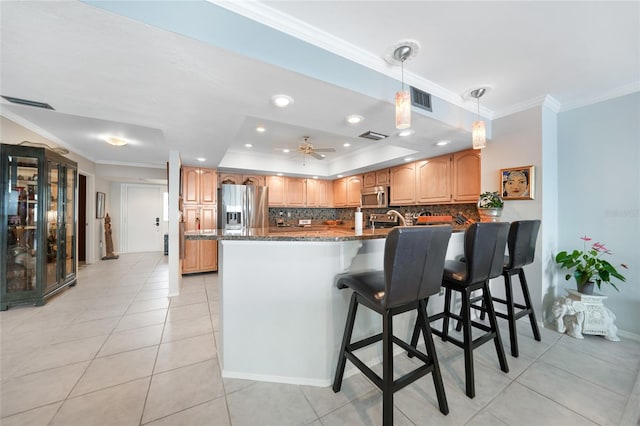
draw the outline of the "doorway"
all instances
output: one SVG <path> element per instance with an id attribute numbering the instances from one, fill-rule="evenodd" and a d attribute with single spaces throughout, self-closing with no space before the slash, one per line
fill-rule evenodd
<path id="1" fill-rule="evenodd" d="M 87 183 L 86 176 L 82 174 L 79 174 L 78 191 L 78 209 L 77 232 L 77 255 L 79 264 L 86 264 L 86 247 L 87 225 L 88 227 L 86 210 L 87 190 Z"/>
<path id="2" fill-rule="evenodd" d="M 163 207 L 163 201 L 164 187 L 156 186 L 134 185 L 126 185 L 126 192 L 123 209 L 124 217 L 124 233 L 126 245 L 125 252 L 138 252 L 163 251 L 163 235 L 162 231 Z"/>

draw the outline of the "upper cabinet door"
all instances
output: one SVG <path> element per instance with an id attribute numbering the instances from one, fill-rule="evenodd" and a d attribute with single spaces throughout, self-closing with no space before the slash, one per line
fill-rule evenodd
<path id="1" fill-rule="evenodd" d="M 216 170 L 212 169 L 200 169 L 200 204 L 215 204 L 217 196 L 217 174 Z"/>
<path id="2" fill-rule="evenodd" d="M 285 206 L 285 178 L 281 176 L 268 176 L 267 178 L 268 194 L 269 206 Z"/>
<path id="3" fill-rule="evenodd" d="M 365 173 L 363 177 L 363 182 L 362 187 L 364 188 L 368 188 L 375 187 L 377 183 L 376 180 L 376 176 L 377 172 L 368 172 L 370 173 Z"/>
<path id="4" fill-rule="evenodd" d="M 345 207 L 347 204 L 347 189 L 346 178 L 340 178 L 333 182 L 333 189 L 334 207 Z"/>
<path id="5" fill-rule="evenodd" d="M 476 202 L 479 197 L 481 184 L 481 150 L 467 150 L 465 151 L 457 152 L 453 154 L 453 201 L 458 202 Z"/>
<path id="6" fill-rule="evenodd" d="M 297 178 L 288 178 L 285 180 L 286 188 L 286 206 L 293 207 L 306 207 L 306 184 L 305 179 Z"/>
<path id="7" fill-rule="evenodd" d="M 416 188 L 416 200 L 418 204 L 428 203 L 447 202 L 451 202 L 451 155 L 437 157 L 415 162 Z"/>
<path id="8" fill-rule="evenodd" d="M 182 179 L 183 189 L 182 191 L 183 203 L 197 204 L 199 200 L 199 188 L 200 184 L 199 173 L 199 168 L 183 166 L 182 171 Z"/>
<path id="9" fill-rule="evenodd" d="M 376 186 L 389 186 L 390 184 L 390 176 L 389 169 L 382 169 L 384 170 L 379 170 L 375 172 L 376 174 Z"/>
<path id="10" fill-rule="evenodd" d="M 360 176 L 352 176 L 346 178 L 347 204 L 347 206 L 361 206 L 361 196 L 362 180 Z"/>
<path id="11" fill-rule="evenodd" d="M 411 163 L 395 167 L 390 169 L 390 182 L 391 186 L 390 193 L 390 205 L 406 205 L 415 204 L 415 163 Z"/>
<path id="12" fill-rule="evenodd" d="M 220 184 L 231 184 L 238 185 L 242 184 L 242 175 L 237 174 L 225 173 L 220 173 L 219 176 L 219 180 Z"/>

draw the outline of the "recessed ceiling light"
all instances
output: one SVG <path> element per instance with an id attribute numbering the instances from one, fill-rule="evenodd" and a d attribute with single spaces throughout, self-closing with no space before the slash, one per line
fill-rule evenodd
<path id="1" fill-rule="evenodd" d="M 321 157 L 325 158 L 327 156 L 324 154 L 320 154 Z"/>
<path id="2" fill-rule="evenodd" d="M 343 176 L 344 175 L 340 174 L 336 176 L 339 178 L 342 178 Z"/>
<path id="3" fill-rule="evenodd" d="M 440 146 L 444 146 L 449 144 L 451 142 L 448 140 L 440 140 L 442 141 L 438 141 L 435 145 Z"/>
<path id="4" fill-rule="evenodd" d="M 277 173 L 277 176 L 283 176 L 283 173 Z"/>
<path id="5" fill-rule="evenodd" d="M 291 151 L 288 149 L 283 149 L 282 151 L 285 153 L 289 153 Z"/>
<path id="6" fill-rule="evenodd" d="M 128 144 L 129 143 L 126 139 L 114 136 L 110 136 L 105 138 L 105 141 L 110 144 L 116 146 L 123 146 Z"/>
<path id="7" fill-rule="evenodd" d="M 262 133 L 266 131 L 266 128 L 262 126 L 258 126 L 257 128 L 256 126 L 256 131 Z"/>
<path id="8" fill-rule="evenodd" d="M 295 101 L 290 96 L 282 94 L 278 95 L 276 95 L 271 98 L 274 105 L 282 108 L 287 106 L 293 103 Z"/>
<path id="9" fill-rule="evenodd" d="M 410 129 L 405 129 L 407 130 L 403 130 L 398 133 L 398 136 L 403 137 L 409 136 L 414 134 L 415 132 L 414 130 Z"/>
<path id="10" fill-rule="evenodd" d="M 414 159 L 411 157 L 408 157 L 404 158 L 405 163 L 406 162 L 411 161 Z"/>
<path id="11" fill-rule="evenodd" d="M 206 160 L 206 158 L 200 157 L 196 158 L 196 160 L 200 162 L 205 162 Z"/>
<path id="12" fill-rule="evenodd" d="M 344 142 L 343 147 L 349 147 L 352 145 L 349 143 L 345 143 Z"/>
<path id="13" fill-rule="evenodd" d="M 247 143 L 243 145 L 247 148 L 249 148 L 253 147 L 253 145 L 249 143 Z"/>
<path id="14" fill-rule="evenodd" d="M 313 176 L 313 179 L 318 179 L 318 176 Z"/>
<path id="15" fill-rule="evenodd" d="M 359 115 L 351 114 L 346 117 L 346 121 L 351 124 L 357 124 L 363 121 L 364 119 L 365 118 Z"/>

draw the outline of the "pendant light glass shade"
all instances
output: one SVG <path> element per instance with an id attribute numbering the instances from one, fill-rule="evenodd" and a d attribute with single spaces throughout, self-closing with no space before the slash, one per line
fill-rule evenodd
<path id="1" fill-rule="evenodd" d="M 484 121 L 478 120 L 473 123 L 472 130 L 472 137 L 473 149 L 481 149 L 486 147 L 486 132 L 485 125 Z"/>
<path id="2" fill-rule="evenodd" d="M 401 90 L 396 93 L 395 98 L 395 103 L 396 111 L 395 115 L 396 129 L 408 129 L 411 125 L 411 100 L 409 91 Z"/>
<path id="3" fill-rule="evenodd" d="M 401 90 L 396 93 L 395 98 L 395 120 L 397 129 L 407 129 L 411 127 L 411 97 L 410 92 L 404 89 L 404 61 L 412 55 L 412 49 L 410 46 L 404 45 L 399 47 L 395 50 L 393 55 L 395 59 L 401 63 L 402 71 L 402 83 Z"/>
<path id="4" fill-rule="evenodd" d="M 477 99 L 478 111 L 478 120 L 473 123 L 472 128 L 472 141 L 473 149 L 481 149 L 486 147 L 486 130 L 484 121 L 480 120 L 479 107 L 479 99 L 486 93 L 486 88 L 480 88 L 474 90 L 470 92 L 470 96 Z"/>

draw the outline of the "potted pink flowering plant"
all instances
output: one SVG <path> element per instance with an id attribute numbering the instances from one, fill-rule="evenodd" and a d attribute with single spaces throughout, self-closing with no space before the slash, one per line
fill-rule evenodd
<path id="1" fill-rule="evenodd" d="M 587 243 L 592 239 L 586 236 L 580 238 L 584 241 L 584 250 L 562 251 L 556 255 L 555 260 L 562 268 L 570 269 L 574 270 L 573 274 L 567 274 L 564 279 L 569 280 L 572 276 L 576 279 L 578 291 L 587 294 L 593 294 L 594 281 L 600 291 L 600 286 L 603 282 L 609 284 L 617 291 L 620 291 L 610 279 L 615 278 L 623 282 L 627 279 L 610 263 L 601 257 L 605 254 L 612 254 L 610 250 L 605 247 L 605 245 L 598 242 L 594 243 L 587 250 Z M 625 264 L 620 264 L 621 267 L 628 269 Z"/>

